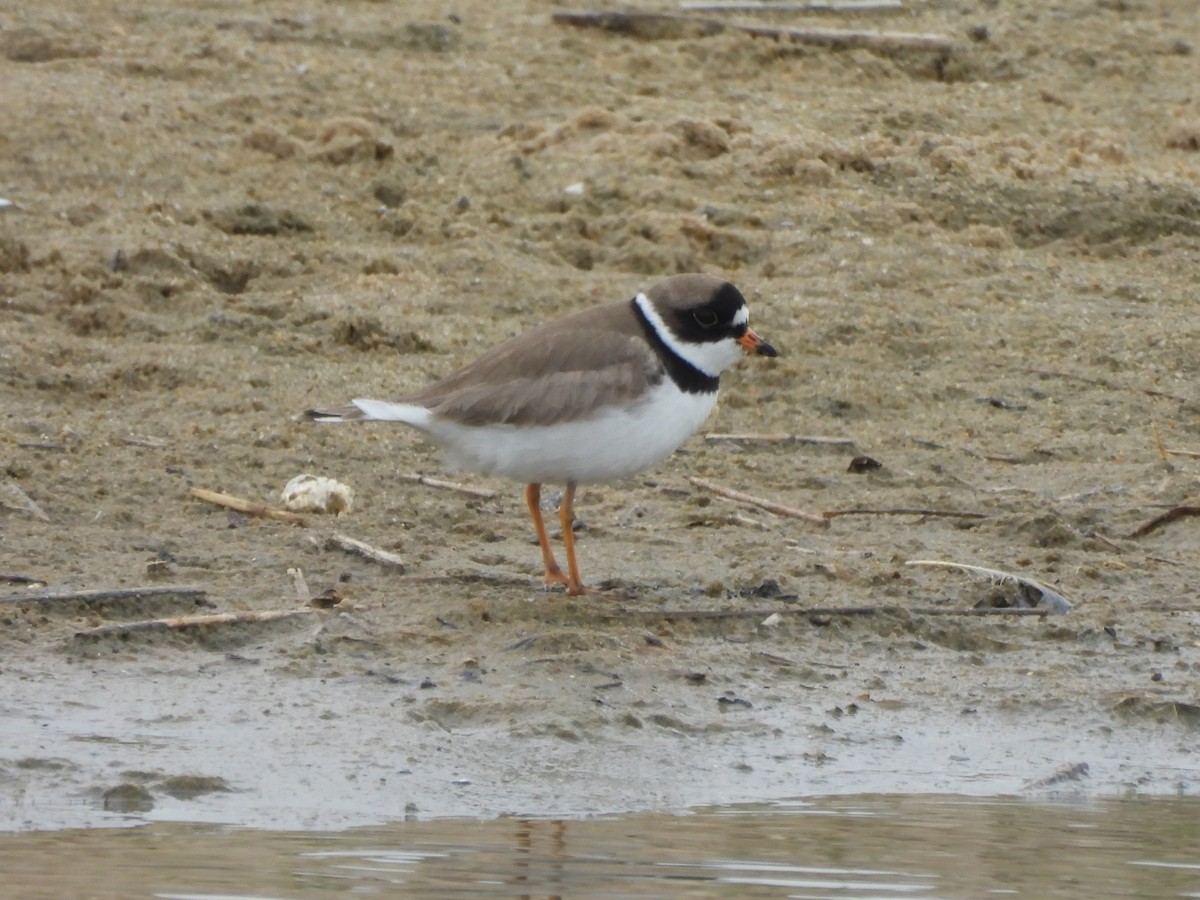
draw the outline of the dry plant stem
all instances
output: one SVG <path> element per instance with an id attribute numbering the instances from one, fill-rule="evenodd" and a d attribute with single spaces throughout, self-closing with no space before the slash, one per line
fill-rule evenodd
<path id="1" fill-rule="evenodd" d="M 262 504 L 250 501 L 230 495 L 201 488 L 192 487 L 190 493 L 199 499 L 252 516 L 267 518 L 302 527 L 306 525 L 306 520 L 302 515 L 287 511 L 275 509 Z"/>
<path id="2" fill-rule="evenodd" d="M 1126 536 L 1131 539 L 1142 537 L 1167 524 L 1181 518 L 1196 516 L 1200 516 L 1200 506 L 1178 506 L 1152 519 L 1135 529 Z"/>
<path id="3" fill-rule="evenodd" d="M 309 603 L 312 599 L 311 593 L 304 575 L 302 569 L 296 567 L 287 569 L 287 574 L 292 577 L 294 591 L 296 600 L 303 603 Z"/>
<path id="4" fill-rule="evenodd" d="M 918 508 L 905 508 L 860 508 L 826 511 L 823 515 L 829 519 L 843 516 L 856 515 L 875 515 L 879 516 L 898 515 L 911 515 L 929 517 L 945 517 L 979 519 L 988 518 L 987 514 L 977 512 L 945 510 Z"/>
<path id="5" fill-rule="evenodd" d="M 790 507 L 727 488 L 696 477 L 689 477 L 688 481 L 693 485 L 709 491 L 726 499 L 756 507 L 776 515 L 799 519 L 823 527 L 829 527 L 829 522 L 826 516 L 811 513 Z"/>
<path id="6" fill-rule="evenodd" d="M 1151 418 L 1151 428 L 1156 448 L 1161 460 L 1165 462 L 1168 461 L 1168 456 L 1162 441 L 1161 434 L 1155 421 Z"/>
<path id="7" fill-rule="evenodd" d="M 143 447 L 154 449 L 160 449 L 166 447 L 167 443 L 165 440 L 155 437 L 135 435 L 129 435 L 122 438 L 121 441 L 124 445 Z"/>
<path id="8" fill-rule="evenodd" d="M 415 473 L 400 475 L 401 479 L 429 487 L 447 490 L 487 499 L 497 497 L 497 492 L 493 490 L 475 487 L 459 483 L 429 477 Z"/>
<path id="9" fill-rule="evenodd" d="M 1181 449 L 1164 448 L 1163 452 L 1169 455 L 1181 456 L 1187 458 L 1200 459 L 1200 451 L 1185 450 Z"/>
<path id="10" fill-rule="evenodd" d="M 405 568 L 403 560 L 396 554 L 372 546 L 366 543 L 339 533 L 334 533 L 326 540 L 326 548 L 335 548 L 352 554 L 357 555 L 378 563 L 396 568 L 402 573 Z"/>
<path id="11" fill-rule="evenodd" d="M 864 616 L 890 614 L 937 616 L 985 617 L 999 616 L 1042 617 L 1053 614 L 1051 610 L 1023 608 L 972 608 L 910 607 L 887 605 L 867 605 L 869 606 L 760 608 L 744 610 L 699 610 L 689 609 L 633 610 L 624 609 L 609 613 L 601 613 L 601 618 L 640 619 L 677 619 L 710 620 L 753 618 L 765 618 L 771 615 L 838 616 Z"/>
<path id="12" fill-rule="evenodd" d="M 764 443 L 793 443 L 810 445 L 853 448 L 855 443 L 852 439 L 832 437 L 798 435 L 794 434 L 738 433 L 710 433 L 705 435 L 705 440 L 711 442 Z"/>
<path id="13" fill-rule="evenodd" d="M 810 27 L 811 28 L 780 27 L 763 25 L 734 25 L 736 29 L 756 37 L 765 37 L 794 43 L 826 47 L 833 49 L 920 50 L 946 55 L 952 54 L 956 48 L 954 42 L 946 36 L 930 33 L 890 32 Z"/>
<path id="14" fill-rule="evenodd" d="M 0 507 L 20 512 L 25 512 L 37 519 L 44 522 L 50 521 L 49 517 L 41 507 L 21 488 L 15 484 L 10 483 L 0 486 Z M 6 494 L 9 499 L 4 499 Z"/>
<path id="15" fill-rule="evenodd" d="M 311 614 L 316 611 L 311 608 L 302 609 L 213 614 L 174 617 L 113 624 L 77 632 L 76 637 L 90 638 L 132 634 L 141 632 L 161 630 L 179 630 L 223 625 L 263 623 L 281 620 Z"/>
<path id="16" fill-rule="evenodd" d="M 964 448 L 963 452 L 971 456 L 993 462 L 999 462 L 1009 464 L 1019 464 L 1025 461 L 1022 457 L 1009 454 L 1002 454 L 977 451 L 970 448 Z"/>
<path id="17" fill-rule="evenodd" d="M 135 599 L 178 597 L 185 602 L 193 602 L 204 599 L 207 594 L 207 588 L 197 585 L 165 585 L 160 586 L 111 589 L 94 589 L 88 590 L 28 592 L 0 597 L 0 605 L 35 604 L 54 604 L 74 602 L 97 604 Z"/>
<path id="18" fill-rule="evenodd" d="M 867 48 L 885 50 L 924 50 L 949 55 L 955 50 L 954 41 L 942 35 L 819 28 L 800 28 L 734 23 L 728 24 L 715 20 L 689 16 L 636 11 L 626 12 L 562 11 L 553 14 L 552 19 L 556 24 L 590 27 L 652 39 L 666 37 L 676 38 L 691 35 L 713 35 L 729 30 L 740 31 L 750 35 L 838 49 Z"/>
<path id="19" fill-rule="evenodd" d="M 903 9 L 902 0 L 807 0 L 807 2 L 758 2 L 758 0 L 746 0 L 746 2 L 709 2 L 709 0 L 685 0 L 679 4 L 683 11 L 714 12 L 884 12 L 899 11 Z"/>

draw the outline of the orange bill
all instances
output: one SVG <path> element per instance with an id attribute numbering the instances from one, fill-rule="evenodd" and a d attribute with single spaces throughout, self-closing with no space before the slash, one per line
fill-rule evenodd
<path id="1" fill-rule="evenodd" d="M 775 348 L 765 341 L 751 329 L 747 328 L 746 334 L 736 340 L 742 348 L 742 349 L 749 353 L 771 357 L 776 357 L 779 355 Z"/>

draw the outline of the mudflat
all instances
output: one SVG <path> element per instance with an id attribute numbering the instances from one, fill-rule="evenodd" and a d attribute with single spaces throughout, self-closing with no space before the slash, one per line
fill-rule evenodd
<path id="1" fill-rule="evenodd" d="M 155 818 L 321 828 L 436 815 L 587 814 L 830 793 L 1197 794 L 1200 654 L 1196 272 L 1200 271 L 1200 109 L 1195 76 L 1200 10 L 1193 2 L 911 3 L 904 12 L 703 13 L 717 22 L 945 36 L 950 49 L 871 41 L 831 47 L 678 22 L 576 28 L 549 3 L 127 4 L 54 0 L 0 8 L 0 448 L 0 684 L 0 828 L 47 828 Z M 737 284 L 778 360 L 750 359 L 722 378 L 722 402 L 703 432 L 642 478 L 580 489 L 578 542 L 584 578 L 611 594 L 577 599 L 540 588 L 540 561 L 518 485 L 442 470 L 435 450 L 402 426 L 315 427 L 290 420 L 310 405 L 402 396 L 546 318 L 632 295 L 679 271 L 711 271 Z M 283 485 L 305 471 L 351 485 L 355 508 L 342 516 L 306 514 L 304 526 L 231 510 L 195 497 L 195 487 L 278 508 Z M 727 499 L 692 478 L 823 516 L 824 526 Z M 1000 615 L 996 605 L 1068 600 L 1067 613 Z M 395 555 L 395 566 L 347 553 L 335 533 Z M 925 560 L 993 569 L 1006 577 L 907 563 Z"/>

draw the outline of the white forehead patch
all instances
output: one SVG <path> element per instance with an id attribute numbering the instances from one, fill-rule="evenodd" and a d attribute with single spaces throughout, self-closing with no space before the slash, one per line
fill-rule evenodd
<path id="1" fill-rule="evenodd" d="M 657 334 L 672 352 L 706 375 L 716 378 L 724 370 L 738 361 L 743 354 L 741 347 L 733 338 L 725 338 L 716 342 L 693 343 L 680 340 L 659 314 L 652 301 L 643 293 L 639 293 L 634 300 Z M 735 317 L 734 323 L 748 322 L 748 312 L 744 306 Z"/>
<path id="2" fill-rule="evenodd" d="M 743 305 L 734 316 L 733 323 L 735 326 L 740 325 L 748 325 L 749 317 L 748 308 Z"/>

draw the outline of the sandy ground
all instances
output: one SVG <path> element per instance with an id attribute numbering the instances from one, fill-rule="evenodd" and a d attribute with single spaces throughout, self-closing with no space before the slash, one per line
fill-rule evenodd
<path id="1" fill-rule="evenodd" d="M 954 53 L 805 47 L 732 33 L 635 36 L 554 24 L 551 3 L 104 3 L 0 3 L 0 336 L 0 573 L 26 602 L 0 604 L 0 828 L 45 828 L 143 817 L 321 828 L 415 816 L 609 812 L 824 793 L 1200 793 L 1196 518 L 1180 518 L 1137 538 L 1135 528 L 1199 494 L 1196 277 L 1200 267 L 1200 120 L 1195 47 L 1200 8 L 1185 0 L 913 2 L 909 13 L 758 18 L 753 21 L 946 34 Z M 497 341 L 564 311 L 631 296 L 664 275 L 693 269 L 723 274 L 750 298 L 755 327 L 784 354 L 729 372 L 709 432 L 837 437 L 836 443 L 692 440 L 666 463 L 632 482 L 584 488 L 577 503 L 584 577 L 625 597 L 570 599 L 539 590 L 539 559 L 517 485 L 443 472 L 431 448 L 400 427 L 312 428 L 290 422 L 295 411 L 356 396 L 392 397 L 450 371 Z M 230 512 L 190 496 L 193 486 L 278 505 L 281 486 L 302 471 L 335 477 L 355 488 L 356 510 L 299 527 Z M 1017 596 L 1017 589 L 906 562 L 917 558 L 988 566 L 1042 582 L 1074 604 L 1062 617 L 933 616 Z M 81 632 L 161 616 L 301 609 L 289 620 L 117 635 Z M 839 513 L 826 529 L 728 502 L 688 483 L 691 475 L 807 510 Z M 38 593 L 200 584 L 206 593 L 33 602 Z M 403 573 L 327 546 L 335 530 L 401 556 Z M 289 568 L 343 601 L 327 611 L 298 602 Z M 456 478 L 496 494 L 480 498 L 413 482 L 412 473 Z M 826 608 L 866 606 L 887 611 L 849 616 Z M 858 454 L 883 466 L 851 472 Z"/>

